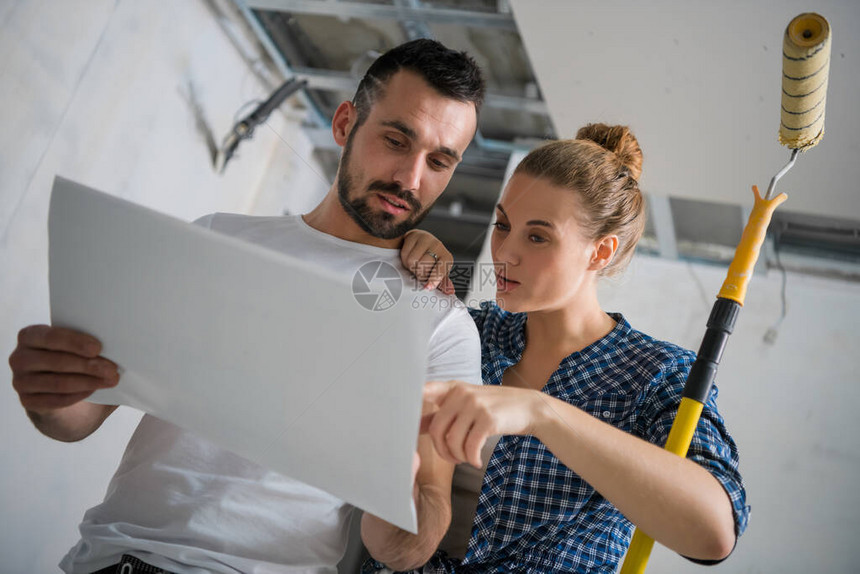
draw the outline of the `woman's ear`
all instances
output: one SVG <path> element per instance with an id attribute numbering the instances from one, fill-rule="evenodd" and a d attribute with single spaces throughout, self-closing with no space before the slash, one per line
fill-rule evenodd
<path id="1" fill-rule="evenodd" d="M 617 235 L 611 235 L 598 239 L 593 245 L 594 249 L 592 253 L 592 257 L 590 261 L 589 270 L 600 271 L 610 264 L 618 247 L 619 242 Z"/>
<path id="2" fill-rule="evenodd" d="M 332 121 L 332 131 L 335 142 L 341 147 L 345 146 L 347 140 L 357 118 L 357 111 L 352 102 L 344 101 L 339 105 L 334 114 Z"/>

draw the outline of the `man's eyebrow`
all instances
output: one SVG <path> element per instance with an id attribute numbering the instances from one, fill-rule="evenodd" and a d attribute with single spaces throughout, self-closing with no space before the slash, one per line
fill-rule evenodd
<path id="1" fill-rule="evenodd" d="M 406 125 L 399 121 L 395 120 L 389 120 L 384 122 L 383 120 L 382 125 L 393 128 L 401 132 L 408 137 L 413 138 L 417 138 L 417 133 L 412 129 Z"/>
<path id="2" fill-rule="evenodd" d="M 417 139 L 417 133 L 413 129 L 401 122 L 396 120 L 382 121 L 382 124 L 384 126 L 393 128 L 412 139 Z M 435 150 L 451 157 L 458 162 L 461 161 L 461 155 L 455 150 L 446 146 L 440 146 Z"/>
<path id="3" fill-rule="evenodd" d="M 534 225 L 543 226 L 551 229 L 555 229 L 555 225 L 549 221 L 543 220 L 530 220 L 526 222 L 526 225 Z M 507 218 L 509 217 L 501 205 L 497 203 L 496 208 Z"/>

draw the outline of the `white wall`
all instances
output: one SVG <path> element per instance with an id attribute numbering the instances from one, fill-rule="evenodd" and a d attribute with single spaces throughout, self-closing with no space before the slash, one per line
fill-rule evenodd
<path id="1" fill-rule="evenodd" d="M 780 317 L 781 274 L 773 271 L 754 276 L 735 330 L 730 339 L 718 373 L 719 407 L 739 447 L 742 470 L 752 511 L 750 523 L 733 556 L 714 570 L 735 573 L 840 573 L 856 571 L 860 550 L 855 542 L 860 531 L 860 492 L 854 487 L 860 472 L 860 421 L 856 414 L 860 399 L 856 351 L 860 325 L 860 287 L 859 283 L 788 274 L 786 292 L 788 309 L 773 346 L 763 342 L 763 335 Z M 637 256 L 625 276 L 600 288 L 603 309 L 622 311 L 633 326 L 654 336 L 698 350 L 713 301 L 725 277 L 725 268 Z M 656 546 L 648 571 L 677 573 L 703 571 L 664 548 Z"/>
<path id="2" fill-rule="evenodd" d="M 205 141 L 198 133 L 187 100 L 190 81 L 218 142 L 227 133 L 236 111 L 245 103 L 268 95 L 233 48 L 204 1 L 114 2 L 107 0 L 24 0 L 0 2 L 0 203 L 0 355 L 6 358 L 14 347 L 17 330 L 27 324 L 49 321 L 47 278 L 47 208 L 52 180 L 55 173 L 189 221 L 211 211 L 279 213 L 285 205 L 301 212 L 328 189 L 310 157 L 310 145 L 298 128 L 298 119 L 273 114 L 268 125 L 259 127 L 252 141 L 244 142 L 223 176 L 214 173 Z M 77 525 L 85 509 L 99 501 L 139 415 L 122 408 L 94 435 L 80 444 L 62 444 L 46 439 L 31 427 L 11 386 L 9 368 L 0 369 L 0 536 L 0 571 L 19 573 L 56 571 L 56 563 L 77 539 Z M 301 181 L 300 187 L 287 188 L 284 181 Z"/>

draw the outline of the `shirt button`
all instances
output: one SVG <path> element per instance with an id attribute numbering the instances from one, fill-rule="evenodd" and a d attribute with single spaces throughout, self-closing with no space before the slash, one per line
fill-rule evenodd
<path id="1" fill-rule="evenodd" d="M 606 410 L 607 411 L 603 411 L 602 416 L 605 418 L 609 418 L 611 415 L 610 411 Z"/>

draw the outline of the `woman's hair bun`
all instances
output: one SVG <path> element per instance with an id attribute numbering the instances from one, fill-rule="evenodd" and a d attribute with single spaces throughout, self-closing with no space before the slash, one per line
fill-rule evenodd
<path id="1" fill-rule="evenodd" d="M 642 152 L 637 139 L 627 126 L 612 126 L 601 123 L 593 123 L 579 129 L 575 139 L 592 141 L 611 152 L 615 153 L 634 179 L 638 181 L 642 170 Z"/>

